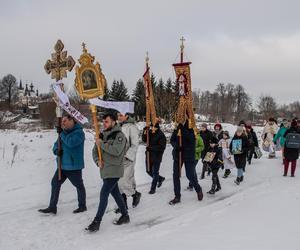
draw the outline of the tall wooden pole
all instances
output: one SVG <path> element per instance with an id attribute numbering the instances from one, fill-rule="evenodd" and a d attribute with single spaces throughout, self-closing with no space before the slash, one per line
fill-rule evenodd
<path id="1" fill-rule="evenodd" d="M 99 161 L 98 162 L 99 167 L 102 168 L 103 166 L 102 161 L 103 163 L 101 150 L 99 144 L 100 138 L 100 132 L 98 124 L 97 115 L 97 109 L 95 105 L 90 105 L 91 112 L 92 114 L 93 122 L 95 130 L 95 137 L 97 147 L 98 157 Z"/>
<path id="2" fill-rule="evenodd" d="M 47 60 L 46 64 L 45 64 L 44 68 L 47 74 L 51 74 L 51 78 L 56 80 L 56 82 L 57 82 L 67 76 L 66 70 L 67 71 L 71 72 L 74 66 L 75 66 L 75 62 L 73 58 L 70 56 L 67 57 L 67 51 L 63 51 L 64 47 L 63 41 L 59 40 L 58 40 L 54 47 L 55 51 L 56 52 L 51 54 L 51 60 Z M 57 121 L 57 127 L 59 131 L 61 131 L 61 127 L 62 115 L 63 112 L 58 103 L 59 102 L 55 102 L 57 103 L 56 111 Z M 57 155 L 58 173 L 58 179 L 61 180 L 62 164 L 60 155 Z M 57 151 L 61 153 L 61 141 L 60 134 L 58 134 L 57 145 Z M 61 90 L 64 91 L 64 88 L 62 82 L 60 85 Z"/>

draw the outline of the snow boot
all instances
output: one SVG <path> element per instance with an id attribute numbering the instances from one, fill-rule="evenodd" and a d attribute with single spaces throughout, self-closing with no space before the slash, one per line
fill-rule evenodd
<path id="1" fill-rule="evenodd" d="M 168 203 L 170 204 L 168 205 L 176 205 L 176 204 L 180 203 L 180 197 L 176 197 Z"/>
<path id="2" fill-rule="evenodd" d="M 203 194 L 202 190 L 198 192 L 197 193 L 197 197 L 199 201 L 202 201 L 203 199 Z"/>
<path id="3" fill-rule="evenodd" d="M 128 214 L 126 215 L 121 215 L 121 216 L 118 220 L 114 221 L 114 223 L 112 224 L 119 225 L 126 224 L 130 222 L 130 218 Z"/>
<path id="4" fill-rule="evenodd" d="M 224 179 L 228 178 L 228 177 L 231 173 L 230 169 L 226 169 L 224 174 L 223 178 L 226 178 Z"/>
<path id="5" fill-rule="evenodd" d="M 155 190 L 151 190 L 147 193 L 150 194 L 155 194 L 156 191 Z"/>
<path id="6" fill-rule="evenodd" d="M 80 213 L 87 211 L 87 208 L 85 207 L 80 207 L 76 209 L 72 212 L 75 214 Z"/>
<path id="7" fill-rule="evenodd" d="M 240 185 L 240 178 L 238 176 L 237 179 L 234 181 L 236 185 Z"/>
<path id="8" fill-rule="evenodd" d="M 140 201 L 141 197 L 141 193 L 137 191 L 136 192 L 133 196 L 132 194 L 133 199 L 132 204 L 133 208 L 137 207 Z"/>
<path id="9" fill-rule="evenodd" d="M 49 207 L 45 209 L 39 209 L 38 212 L 46 214 L 52 214 L 56 215 L 57 213 L 57 208 L 51 208 Z"/>
<path id="10" fill-rule="evenodd" d="M 211 190 L 206 193 L 213 195 L 215 194 L 216 186 L 215 184 L 212 184 Z"/>
<path id="11" fill-rule="evenodd" d="M 100 221 L 97 221 L 95 218 L 92 223 L 86 228 L 84 229 L 87 231 L 91 232 L 95 232 L 99 230 L 100 226 Z"/>
<path id="12" fill-rule="evenodd" d="M 157 187 L 158 188 L 160 188 L 165 180 L 165 177 L 161 177 L 158 182 Z"/>
<path id="13" fill-rule="evenodd" d="M 241 176 L 240 178 L 240 182 L 243 182 L 244 178 L 244 176 Z"/>

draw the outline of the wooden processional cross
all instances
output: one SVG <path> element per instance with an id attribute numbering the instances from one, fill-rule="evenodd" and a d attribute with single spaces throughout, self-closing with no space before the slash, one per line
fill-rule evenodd
<path id="1" fill-rule="evenodd" d="M 45 64 L 44 68 L 47 74 L 51 74 L 51 79 L 55 79 L 57 81 L 61 80 L 66 77 L 67 77 L 67 71 L 71 72 L 74 66 L 75 66 L 75 62 L 71 55 L 67 57 L 67 51 L 63 51 L 64 47 L 63 41 L 59 40 L 55 44 L 54 48 L 55 52 L 51 54 L 51 59 L 47 60 L 46 64 Z M 59 128 L 61 128 L 62 112 L 62 110 L 59 105 L 57 101 L 56 100 L 57 108 L 56 106 L 57 126 Z M 61 180 L 61 156 L 59 155 L 57 156 L 58 162 L 57 160 L 58 168 L 58 179 Z M 61 149 L 61 144 L 60 135 L 58 135 L 57 146 L 58 153 Z M 60 86 L 63 92 L 63 85 L 61 84 Z"/>

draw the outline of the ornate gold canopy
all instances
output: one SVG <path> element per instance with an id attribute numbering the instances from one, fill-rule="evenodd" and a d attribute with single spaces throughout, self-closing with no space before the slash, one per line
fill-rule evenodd
<path id="1" fill-rule="evenodd" d="M 76 66 L 76 71 L 75 86 L 79 94 L 82 99 L 89 99 L 97 97 L 103 97 L 106 85 L 106 80 L 104 75 L 102 72 L 99 62 L 94 63 L 95 57 L 88 53 L 85 45 L 83 42 L 83 52 L 78 61 L 81 66 Z"/>

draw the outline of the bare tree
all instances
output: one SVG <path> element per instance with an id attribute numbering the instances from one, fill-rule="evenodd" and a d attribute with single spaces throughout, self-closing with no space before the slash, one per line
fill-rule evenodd
<path id="1" fill-rule="evenodd" d="M 271 117 L 275 117 L 277 113 L 277 110 L 278 106 L 275 100 L 272 96 L 267 95 L 259 97 L 258 106 L 259 111 L 262 115 L 265 120 L 269 119 Z"/>
<path id="2" fill-rule="evenodd" d="M 9 106 L 10 108 L 12 103 L 16 98 L 18 93 L 18 88 L 16 78 L 11 74 L 7 74 L 9 75 L 4 76 L 0 83 L 0 97 L 6 100 Z"/>

